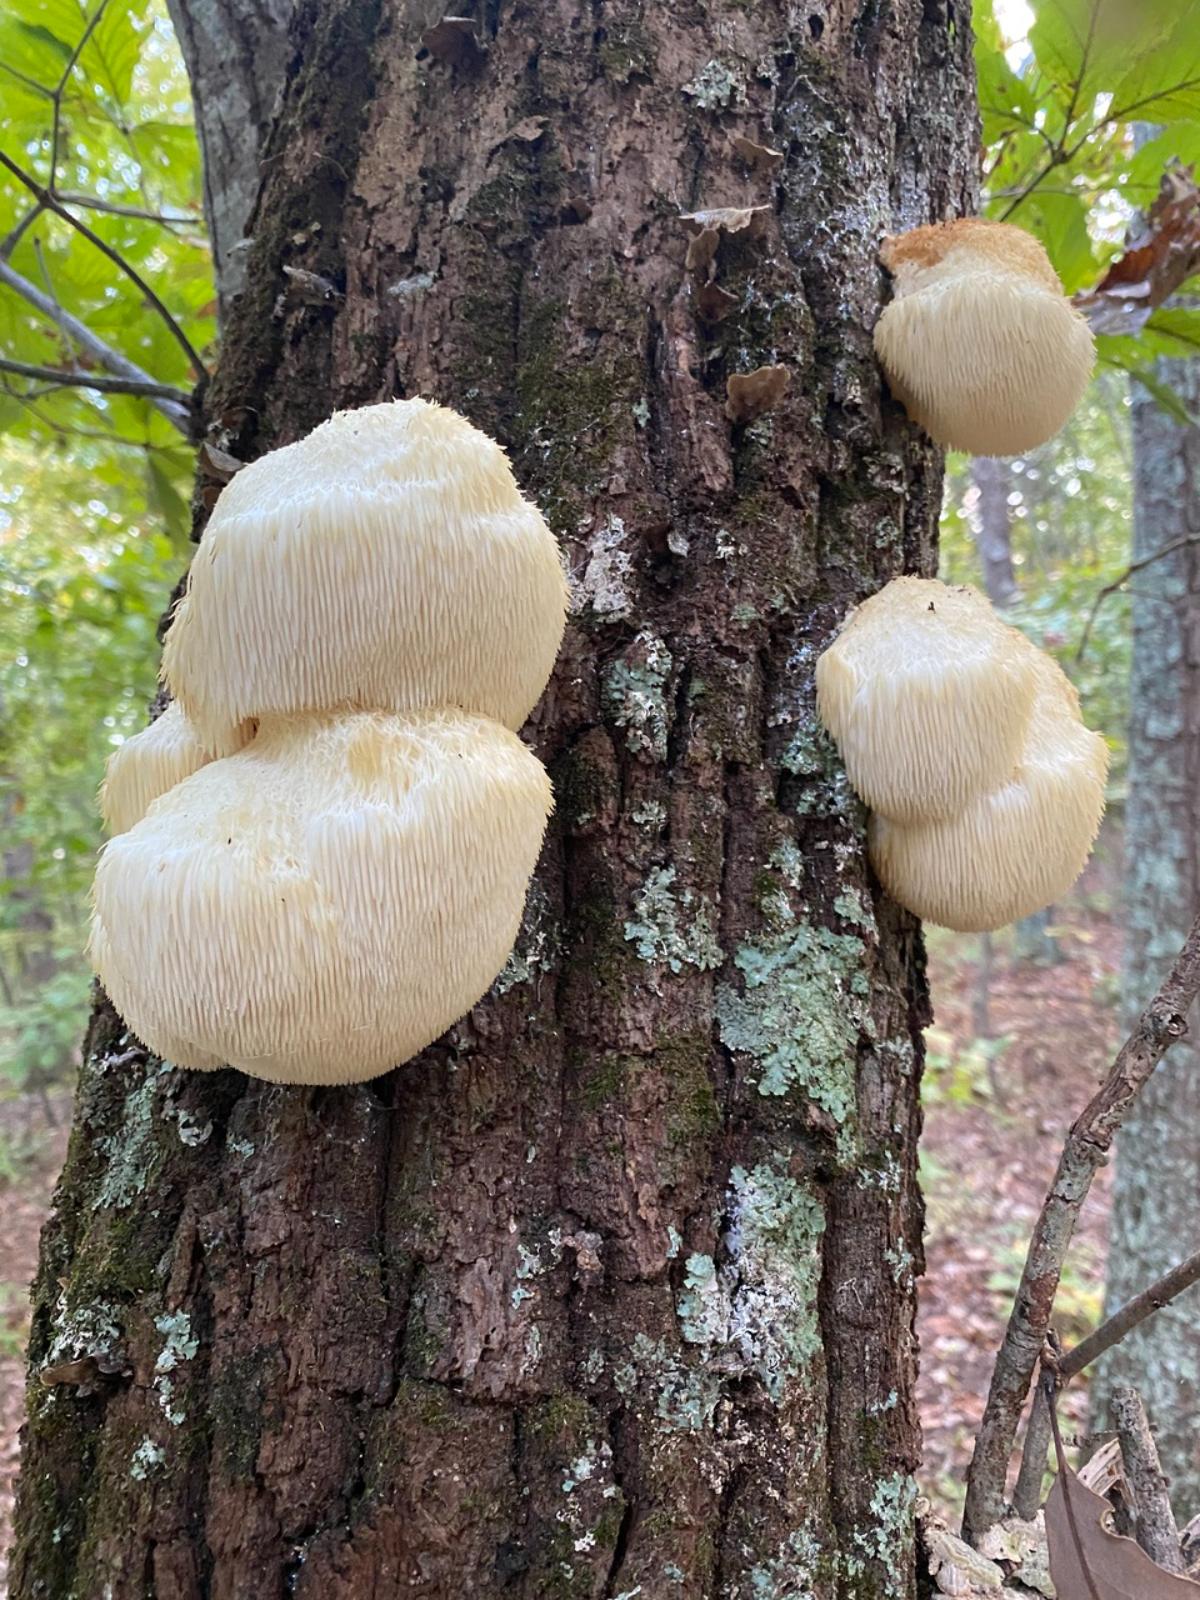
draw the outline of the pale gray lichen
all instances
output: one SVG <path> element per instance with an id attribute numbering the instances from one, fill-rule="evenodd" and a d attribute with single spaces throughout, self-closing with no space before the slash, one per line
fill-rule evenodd
<path id="1" fill-rule="evenodd" d="M 821 1543 L 810 1530 L 800 1529 L 791 1532 L 770 1561 L 754 1567 L 748 1574 L 749 1593 L 753 1600 L 810 1600 L 814 1593 L 822 1550 Z"/>
<path id="2" fill-rule="evenodd" d="M 710 1256 L 695 1254 L 688 1259 L 686 1277 L 675 1306 L 685 1341 L 705 1348 L 707 1362 L 726 1373 L 756 1375 L 775 1404 L 782 1400 L 788 1380 L 801 1373 L 822 1348 L 816 1310 L 825 1214 L 810 1187 L 765 1162 L 748 1171 L 737 1166 L 731 1172 L 726 1205 L 730 1221 L 723 1238 L 724 1256 L 719 1269 Z"/>
<path id="3" fill-rule="evenodd" d="M 613 1378 L 618 1391 L 628 1398 L 633 1396 L 644 1382 L 653 1393 L 655 1414 L 671 1431 L 699 1432 L 710 1426 L 721 1392 L 720 1380 L 717 1373 L 684 1361 L 661 1340 L 652 1340 L 642 1332 L 634 1337 L 629 1358 L 614 1370 Z"/>
<path id="4" fill-rule="evenodd" d="M 540 973 L 554 970 L 558 952 L 558 938 L 547 894 L 540 882 L 535 878 L 530 885 L 518 938 L 493 986 L 494 993 L 501 996 L 519 984 L 530 982 Z"/>
<path id="5" fill-rule="evenodd" d="M 192 1331 L 190 1315 L 183 1311 L 172 1313 L 164 1313 L 155 1319 L 155 1327 L 164 1337 L 164 1344 L 156 1360 L 154 1388 L 158 1392 L 160 1407 L 169 1422 L 176 1426 L 186 1421 L 186 1413 L 176 1404 L 174 1380 L 170 1375 L 183 1363 L 193 1359 L 199 1348 L 199 1341 Z"/>
<path id="6" fill-rule="evenodd" d="M 47 1354 L 47 1365 L 112 1353 L 121 1336 L 121 1328 L 114 1306 L 101 1301 L 67 1310 L 65 1288 L 60 1294 L 55 1308 L 53 1325 L 54 1331 Z"/>
<path id="7" fill-rule="evenodd" d="M 630 814 L 633 823 L 658 833 L 665 826 L 667 819 L 667 808 L 659 801 L 646 801 L 634 808 Z"/>
<path id="8" fill-rule="evenodd" d="M 664 964 L 677 974 L 686 963 L 702 970 L 713 970 L 722 964 L 723 954 L 717 939 L 715 911 L 710 902 L 685 888 L 675 895 L 672 888 L 677 876 L 675 866 L 653 870 L 634 898 L 634 916 L 624 923 L 624 937 L 635 945 L 641 960 Z"/>
<path id="9" fill-rule="evenodd" d="M 605 710 L 616 726 L 625 730 L 626 743 L 631 753 L 657 761 L 666 760 L 670 719 L 665 690 L 674 664 L 666 643 L 652 633 L 642 631 L 634 641 L 626 657 L 613 663 L 603 677 L 602 700 Z"/>
<path id="10" fill-rule="evenodd" d="M 633 575 L 632 557 L 626 545 L 627 531 L 624 521 L 618 516 L 612 515 L 589 537 L 588 552 L 582 575 L 573 585 L 573 607 L 577 612 L 589 607 L 595 615 L 606 620 L 616 621 L 631 616 L 633 609 L 631 586 Z"/>
<path id="11" fill-rule="evenodd" d="M 897 1472 L 883 1479 L 876 1485 L 870 1505 L 873 1522 L 868 1528 L 854 1530 L 854 1544 L 867 1558 L 876 1560 L 885 1571 L 887 1588 L 880 1592 L 883 1597 L 894 1597 L 898 1600 L 909 1593 L 909 1584 L 905 1575 L 915 1536 L 916 1483 L 909 1474 Z"/>
<path id="12" fill-rule="evenodd" d="M 135 1480 L 144 1481 L 159 1469 L 166 1462 L 166 1452 L 164 1448 L 146 1436 L 133 1453 L 130 1463 L 130 1474 Z"/>
<path id="13" fill-rule="evenodd" d="M 681 91 L 705 110 L 717 110 L 745 103 L 745 94 L 736 69 L 713 58 L 705 64 L 691 81 L 684 85 Z"/>
<path id="14" fill-rule="evenodd" d="M 119 1132 L 99 1140 L 99 1150 L 103 1160 L 103 1177 L 95 1200 L 98 1209 L 128 1207 L 146 1188 L 155 1159 L 155 1098 L 163 1078 L 174 1070 L 170 1062 L 162 1061 L 156 1066 L 148 1067 L 144 1077 L 127 1094 L 121 1115 Z"/>

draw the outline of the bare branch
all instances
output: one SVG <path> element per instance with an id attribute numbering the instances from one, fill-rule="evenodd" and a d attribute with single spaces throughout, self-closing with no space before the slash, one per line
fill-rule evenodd
<path id="1" fill-rule="evenodd" d="M 170 228 L 190 226 L 198 230 L 203 226 L 200 217 L 184 212 L 169 213 L 147 210 L 139 207 L 123 205 L 83 193 L 56 191 L 57 198 L 64 203 L 106 214 L 151 222 Z"/>
<path id="2" fill-rule="evenodd" d="M 90 328 L 4 262 L 0 260 L 0 284 L 6 284 L 44 315 L 57 323 L 86 355 L 105 371 L 121 381 L 113 384 L 92 382 L 87 385 L 99 390 L 143 395 L 189 439 L 194 436 L 189 399 L 187 392 L 157 382 L 152 376 L 99 338 Z M 5 369 L 38 378 L 49 377 L 55 383 L 79 383 L 96 375 L 68 378 L 52 369 L 37 367 L 29 368 L 20 363 L 9 363 Z"/>
<path id="3" fill-rule="evenodd" d="M 27 230 L 42 214 L 44 209 L 40 203 L 35 202 L 28 212 L 18 221 L 0 243 L 0 260 L 7 260 Z"/>
<path id="4" fill-rule="evenodd" d="M 1136 1541 L 1151 1559 L 1169 1571 L 1186 1575 L 1179 1535 L 1171 1507 L 1166 1476 L 1163 1471 L 1141 1396 L 1130 1386 L 1114 1387 L 1110 1401 L 1110 1409 L 1120 1442 L 1123 1463 L 1136 1514 Z"/>
<path id="5" fill-rule="evenodd" d="M 54 192 L 56 184 L 61 128 L 61 112 L 63 95 L 82 52 L 104 13 L 108 0 L 100 0 L 97 9 L 88 20 L 81 36 L 66 64 L 53 94 L 53 112 L 50 159 L 50 191 Z"/>
<path id="6" fill-rule="evenodd" d="M 207 368 L 174 317 L 152 288 L 130 263 L 69 211 L 53 194 L 0 150 L 0 164 L 28 188 L 45 207 L 67 222 L 91 243 L 137 286 L 149 304 L 160 314 L 174 337 L 184 351 L 198 376 L 207 376 Z"/>
<path id="7" fill-rule="evenodd" d="M 1004 1516 L 1005 1481 L 1016 1432 L 1035 1368 L 1046 1340 L 1062 1267 L 1080 1210 L 1097 1169 L 1104 1161 L 1126 1113 L 1172 1043 L 1187 1032 L 1187 1016 L 1200 990 L 1200 920 L 1198 916 L 1169 975 L 1139 1019 L 1093 1099 L 1071 1127 L 1052 1182 L 1035 1225 L 1015 1301 L 997 1359 L 968 1477 L 964 1525 L 969 1538 L 977 1539 Z"/>
<path id="8" fill-rule="evenodd" d="M 63 370 L 0 358 L 0 371 L 6 372 L 44 382 L 51 387 L 85 387 L 101 392 L 121 393 L 152 399 L 161 399 L 183 406 L 189 398 L 183 391 L 148 380 L 112 376 L 81 370 Z"/>
<path id="9" fill-rule="evenodd" d="M 1056 1363 L 1054 1370 L 1059 1383 L 1064 1383 L 1081 1372 L 1152 1314 L 1167 1305 L 1200 1279 L 1200 1251 L 1173 1268 L 1129 1301 Z M 1021 1463 L 1013 1498 L 1014 1511 L 1025 1520 L 1033 1519 L 1041 1501 L 1041 1488 L 1051 1436 L 1049 1415 L 1044 1394 L 1040 1385 L 1034 1397 L 1023 1445 Z"/>
<path id="10" fill-rule="evenodd" d="M 1138 572 L 1180 549 L 1200 542 L 1200 534 L 1184 536 L 1167 544 L 1149 555 L 1130 564 L 1119 577 L 1097 591 L 1089 611 L 1074 658 L 1076 666 L 1082 661 L 1097 615 L 1104 601 L 1122 588 Z"/>

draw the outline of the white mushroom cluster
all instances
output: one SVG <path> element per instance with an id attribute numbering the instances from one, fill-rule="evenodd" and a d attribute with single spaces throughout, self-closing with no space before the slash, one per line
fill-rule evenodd
<path id="1" fill-rule="evenodd" d="M 938 442 L 976 455 L 1009 456 L 1025 452 L 1055 435 L 1077 407 L 1091 375 L 1095 357 L 1093 337 L 1085 318 L 1071 305 L 1041 243 L 1023 229 L 1009 224 L 969 218 L 920 227 L 884 241 L 880 257 L 893 276 L 893 297 L 876 324 L 873 343 L 892 390 L 910 416 Z"/>
<path id="2" fill-rule="evenodd" d="M 904 577 L 894 580 L 852 612 L 841 632 L 817 662 L 818 714 L 838 746 L 851 783 L 872 812 L 867 836 L 873 865 L 891 897 L 924 919 L 962 932 L 1001 928 L 1053 902 L 1076 880 L 1091 851 L 1103 811 L 1108 747 L 1081 720 L 1076 692 L 1055 662 L 997 616 L 985 598 L 971 588 L 950 588 L 938 581 Z"/>
<path id="3" fill-rule="evenodd" d="M 555 540 L 537 510 L 520 495 L 503 450 L 453 411 L 417 399 L 339 413 L 308 436 L 241 469 L 217 504 L 165 643 L 164 678 L 175 699 L 161 717 L 111 758 L 101 800 L 111 834 L 95 874 L 91 959 L 120 1013 L 143 1042 L 174 1064 L 208 1071 L 228 1064 L 273 1082 L 326 1084 L 365 1081 L 412 1057 L 484 995 L 511 951 L 553 800 L 546 770 L 515 734 L 547 682 L 564 630 L 567 588 Z"/>

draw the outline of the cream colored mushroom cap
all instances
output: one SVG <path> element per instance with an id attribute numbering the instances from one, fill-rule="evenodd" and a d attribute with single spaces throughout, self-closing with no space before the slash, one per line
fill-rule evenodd
<path id="1" fill-rule="evenodd" d="M 545 688 L 564 632 L 567 590 L 556 541 L 536 508 L 521 496 L 502 448 L 453 411 L 416 398 L 340 412 L 299 442 L 272 452 L 239 471 L 222 493 L 194 560 L 187 591 L 165 640 L 164 677 L 204 738 L 217 727 L 266 714 L 359 707 L 400 711 L 455 705 L 519 728 Z"/>
<path id="2" fill-rule="evenodd" d="M 229 1063 L 256 1077 L 287 1083 L 341 1083 L 369 1079 L 412 1057 L 476 1003 L 499 973 L 511 949 L 553 799 L 545 769 L 513 733 L 482 717 L 446 711 L 403 717 L 382 713 L 300 716 L 265 721 L 246 750 L 202 768 L 157 801 L 139 824 L 106 844 L 96 872 L 91 957 L 106 989 L 130 1028 L 152 1049 L 178 1065 L 206 1069 Z"/>
<path id="3" fill-rule="evenodd" d="M 949 587 L 935 579 L 896 578 L 852 612 L 842 631 L 819 658 L 816 669 L 818 714 L 837 745 L 852 786 L 869 807 L 899 822 L 950 818 L 976 797 L 1008 779 L 1017 764 L 1034 697 L 1036 677 L 1027 640 L 999 619 L 984 597 L 970 587 Z"/>
<path id="4" fill-rule="evenodd" d="M 205 748 L 178 703 L 172 702 L 153 722 L 119 746 L 108 759 L 99 798 L 100 811 L 110 836 L 126 831 L 143 817 L 154 800 L 219 755 L 231 754 L 243 747 L 252 735 L 253 723 L 228 732 L 215 750 Z"/>
<path id="5" fill-rule="evenodd" d="M 1004 926 L 1055 902 L 1075 881 L 1085 864 L 1102 820 L 1108 753 L 1104 740 L 1080 722 L 1074 690 L 1054 663 L 1029 646 L 1037 661 L 1038 688 L 1019 767 L 1010 780 L 967 806 L 953 819 L 901 826 L 878 814 L 869 819 L 870 856 L 880 879 L 893 898 L 925 920 L 962 932 L 986 931 Z"/>
<path id="6" fill-rule="evenodd" d="M 877 321 L 873 342 L 892 389 L 911 417 L 940 443 L 978 455 L 1011 456 L 1033 448 L 1055 435 L 1077 407 L 1093 371 L 1095 352 L 1089 324 L 1068 301 L 1041 245 L 1028 234 L 1009 225 L 969 219 L 890 240 L 883 257 L 895 270 L 894 297 Z"/>

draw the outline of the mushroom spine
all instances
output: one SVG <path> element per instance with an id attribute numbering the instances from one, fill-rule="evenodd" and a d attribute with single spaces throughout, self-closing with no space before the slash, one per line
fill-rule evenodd
<path id="1" fill-rule="evenodd" d="M 565 626 L 566 584 L 555 540 L 535 507 L 521 496 L 501 448 L 452 411 L 416 398 L 339 413 L 306 437 L 244 468 L 221 495 L 166 640 L 163 672 L 174 703 L 110 762 L 102 800 L 112 837 L 97 866 L 90 951 L 95 968 L 125 1019 L 149 1047 L 176 1064 L 206 1071 L 228 1064 L 275 1082 L 330 1083 L 367 1080 L 416 1054 L 481 999 L 509 955 L 553 800 L 545 768 L 514 734 L 547 683 Z"/>

